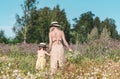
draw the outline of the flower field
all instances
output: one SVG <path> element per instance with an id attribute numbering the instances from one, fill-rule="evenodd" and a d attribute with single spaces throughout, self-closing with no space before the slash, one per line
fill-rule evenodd
<path id="1" fill-rule="evenodd" d="M 29 44 L 23 45 L 25 44 L 8 45 L 4 44 L 0 44 L 0 79 L 120 79 L 120 42 L 115 40 L 103 41 L 99 41 L 101 40 L 97 41 L 96 41 L 85 44 L 71 45 L 74 51 L 72 52 L 68 52 L 67 49 L 65 53 L 66 59 L 66 61 L 65 66 L 63 70 L 58 69 L 58 70 L 55 74 L 51 76 L 49 70 L 49 56 L 45 57 L 47 58 L 47 64 L 45 69 L 41 71 L 36 71 L 35 69 L 35 65 L 37 58 L 37 52 L 36 54 L 37 49 L 37 45 L 35 44 Z"/>

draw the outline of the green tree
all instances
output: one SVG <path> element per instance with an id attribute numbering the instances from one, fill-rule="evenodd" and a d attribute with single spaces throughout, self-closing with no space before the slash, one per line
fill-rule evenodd
<path id="1" fill-rule="evenodd" d="M 88 34 L 88 40 L 91 42 L 93 42 L 98 39 L 98 31 L 97 27 L 94 27 L 91 32 L 92 33 Z"/>
<path id="2" fill-rule="evenodd" d="M 16 34 L 16 38 L 17 36 L 19 40 L 24 41 L 24 43 L 26 43 L 27 35 L 28 30 L 30 25 L 30 13 L 31 11 L 36 9 L 36 3 L 37 5 L 36 0 L 26 0 L 23 2 L 25 3 L 21 5 L 23 11 L 23 15 L 21 18 L 17 13 L 16 18 L 16 22 L 13 28 L 13 30 Z"/>
<path id="3" fill-rule="evenodd" d="M 70 38 L 71 36 L 70 41 L 73 45 L 74 44 L 76 43 L 76 32 L 73 27 L 70 31 Z"/>
<path id="4" fill-rule="evenodd" d="M 103 21 L 104 27 L 106 27 L 110 33 L 110 37 L 114 39 L 119 39 L 119 35 L 116 29 L 115 20 L 111 18 L 109 18 L 111 19 L 107 18 Z"/>
<path id="5" fill-rule="evenodd" d="M 2 29 L 0 32 L 0 43 L 6 43 L 7 39 L 4 34 L 4 31 Z"/>
<path id="6" fill-rule="evenodd" d="M 53 21 L 58 21 L 61 26 L 61 28 L 65 33 L 67 40 L 68 42 L 70 38 L 70 25 L 68 21 L 67 20 L 65 11 L 60 9 L 59 6 L 60 5 L 58 5 L 51 10 L 50 8 L 46 7 L 42 8 L 37 10 L 35 7 L 35 5 L 33 6 L 29 6 L 29 4 L 35 4 L 35 2 L 32 2 L 33 1 L 31 0 L 27 0 L 24 4 L 23 9 L 23 11 L 27 11 L 25 10 L 24 9 L 26 5 L 27 7 L 27 9 L 29 13 L 26 15 L 24 12 L 24 16 L 20 17 L 19 15 L 16 15 L 16 22 L 14 27 L 13 30 L 15 32 L 16 36 L 16 38 L 22 42 L 23 40 L 28 42 L 29 43 L 47 42 L 48 42 L 48 35 L 50 23 Z M 24 17 L 27 16 L 26 18 Z M 30 2 L 28 1 L 32 1 Z M 36 0 L 33 0 L 34 1 Z"/>
<path id="7" fill-rule="evenodd" d="M 48 38 L 49 26 L 51 21 L 50 18 L 51 12 L 50 8 L 46 7 L 45 7 L 41 9 L 36 11 L 37 12 L 33 12 L 31 15 L 31 20 L 34 22 L 31 22 L 32 24 L 29 29 L 28 32 L 28 38 L 29 40 L 28 41 L 33 43 L 37 42 L 35 43 L 44 42 L 48 42 Z"/>
<path id="8" fill-rule="evenodd" d="M 65 33 L 66 40 L 69 42 L 70 40 L 70 24 L 67 19 L 67 18 L 64 8 L 62 11 L 59 7 L 59 5 L 58 5 L 54 7 L 51 13 L 51 21 L 58 21 L 61 26 L 61 28 Z"/>
<path id="9" fill-rule="evenodd" d="M 74 25 L 74 29 L 76 32 L 76 40 L 80 42 L 82 42 L 82 43 L 87 41 L 87 35 L 90 33 L 94 26 L 93 23 L 93 18 L 94 14 L 92 12 L 88 11 L 88 12 L 81 14 L 81 15 L 78 20 L 76 18 L 75 20 L 76 24 Z"/>
<path id="10" fill-rule="evenodd" d="M 98 35 L 99 37 L 101 33 L 103 28 L 101 24 L 101 22 L 99 18 L 100 17 L 95 17 L 94 21 L 93 22 L 94 27 L 97 27 L 98 31 Z"/>

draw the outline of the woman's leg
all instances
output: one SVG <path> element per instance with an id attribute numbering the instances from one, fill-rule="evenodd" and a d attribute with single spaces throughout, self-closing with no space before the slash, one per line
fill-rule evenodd
<path id="1" fill-rule="evenodd" d="M 57 69 L 57 59 L 56 59 L 53 57 L 51 57 L 50 62 L 50 70 L 51 74 L 55 74 L 55 73 Z"/>

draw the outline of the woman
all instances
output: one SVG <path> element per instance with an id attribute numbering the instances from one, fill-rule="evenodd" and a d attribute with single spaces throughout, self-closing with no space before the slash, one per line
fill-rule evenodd
<path id="1" fill-rule="evenodd" d="M 57 67 L 62 68 L 64 64 L 65 60 L 64 50 L 62 42 L 62 40 L 64 44 L 68 49 L 69 51 L 73 51 L 72 50 L 69 46 L 65 38 L 64 32 L 61 30 L 60 30 L 59 26 L 60 28 L 60 26 L 57 21 L 55 21 L 51 23 L 49 35 L 49 46 L 51 58 L 50 59 L 50 67 L 51 73 L 53 73 L 54 74 L 57 69 Z"/>

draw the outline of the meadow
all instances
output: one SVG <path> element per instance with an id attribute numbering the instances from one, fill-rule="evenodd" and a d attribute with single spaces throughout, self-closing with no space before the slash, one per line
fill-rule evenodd
<path id="1" fill-rule="evenodd" d="M 47 65 L 45 69 L 41 71 L 36 71 L 35 69 L 35 65 L 37 58 L 37 54 L 36 52 L 38 44 L 29 44 L 23 45 L 25 44 L 8 45 L 4 44 L 0 44 L 0 79 L 51 79 L 49 78 L 58 79 L 119 79 L 120 77 L 120 42 L 115 40 L 104 41 L 98 40 L 93 42 L 75 45 L 71 45 L 74 51 L 72 52 L 65 51 L 66 61 L 65 66 L 63 70 L 58 70 L 56 74 L 51 77 L 50 75 L 49 68 L 49 57 L 45 57 L 47 58 Z"/>
<path id="2" fill-rule="evenodd" d="M 66 48 L 65 50 L 66 61 L 65 66 L 63 70 L 58 70 L 55 75 L 51 76 L 49 70 L 49 56 L 45 57 L 47 58 L 47 64 L 45 69 L 41 71 L 36 71 L 35 69 L 35 65 L 37 58 L 37 54 L 36 52 L 38 48 L 38 45 L 36 44 L 20 44 L 12 45 L 4 44 L 0 44 L 0 79 L 120 79 L 120 42 L 116 40 L 108 39 L 102 39 L 93 41 L 87 43 L 72 45 L 71 45 L 73 49 L 73 52 L 68 52 Z"/>

